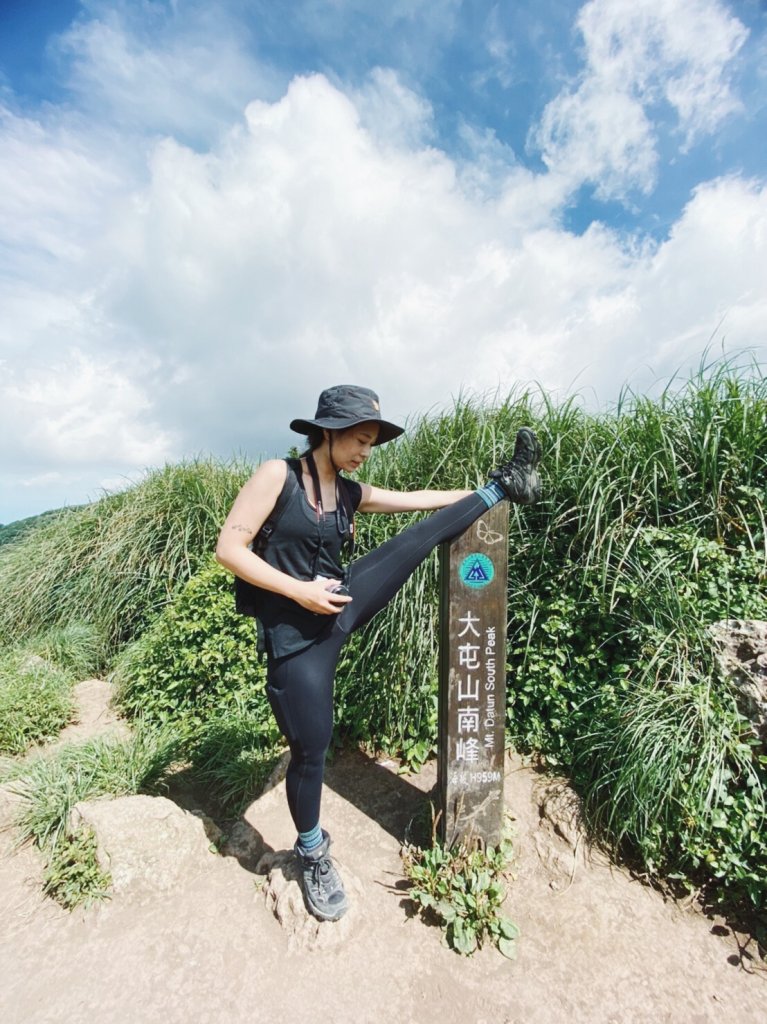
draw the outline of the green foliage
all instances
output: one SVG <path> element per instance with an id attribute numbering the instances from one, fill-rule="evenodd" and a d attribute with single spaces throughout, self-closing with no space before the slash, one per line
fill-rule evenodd
<path id="1" fill-rule="evenodd" d="M 92 902 L 106 898 L 111 882 L 110 875 L 102 871 L 97 860 L 97 840 L 92 830 L 84 827 L 78 830 L 66 832 L 52 852 L 44 873 L 44 892 L 66 909 L 72 909 L 80 905 L 88 906 Z"/>
<path id="2" fill-rule="evenodd" d="M 434 749 L 437 731 L 437 665 L 439 586 L 438 556 L 435 552 L 406 584 L 386 609 L 364 629 L 353 635 L 345 648 L 336 675 L 336 702 L 339 730 L 346 739 L 366 741 L 382 749 L 401 754 L 409 767 L 417 769 Z M 524 392 L 493 405 L 462 396 L 448 412 L 420 418 L 410 425 L 407 436 L 375 450 L 359 477 L 389 489 L 471 489 L 486 481 L 488 471 L 508 454 L 518 426 L 536 421 L 534 396 Z M 422 517 L 414 513 L 395 516 L 358 516 L 357 541 L 359 554 L 376 547 Z M 524 533 L 527 510 L 515 511 L 513 539 Z"/>
<path id="3" fill-rule="evenodd" d="M 48 661 L 21 649 L 6 650 L 0 657 L 0 753 L 17 755 L 25 752 L 31 744 L 55 737 L 72 717 L 74 710 L 71 691 L 72 679 L 67 672 Z"/>
<path id="4" fill-rule="evenodd" d="M 201 723 L 215 713 L 227 711 L 237 695 L 245 712 L 265 720 L 270 714 L 264 690 L 265 669 L 256 652 L 256 629 L 254 620 L 237 614 L 234 609 L 232 576 L 210 558 L 204 568 L 187 583 L 174 602 L 167 606 L 141 638 L 123 652 L 115 667 L 116 699 L 128 715 L 142 714 L 147 720 L 160 722 L 184 718 L 193 723 Z"/>
<path id="5" fill-rule="evenodd" d="M 0 547 L 20 540 L 25 534 L 49 520 L 61 514 L 65 510 L 60 509 L 46 511 L 42 513 L 6 524 L 0 524 Z"/>
<path id="6" fill-rule="evenodd" d="M 77 682 L 94 676 L 104 668 L 106 653 L 104 639 L 92 623 L 72 621 L 63 625 L 55 626 L 35 636 L 29 637 L 22 645 L 23 649 L 54 664 L 67 672 Z"/>
<path id="7" fill-rule="evenodd" d="M 19 844 L 32 841 L 41 849 L 45 858 L 44 890 L 67 909 L 103 897 L 110 883 L 110 878 L 99 869 L 95 853 L 95 839 L 87 829 L 74 830 L 69 826 L 70 813 L 77 802 L 110 795 L 119 796 L 161 792 L 180 754 L 183 738 L 177 729 L 156 729 L 139 722 L 135 731 L 128 739 L 120 741 L 97 738 L 84 743 L 65 746 L 53 754 L 42 755 L 25 762 L 4 761 L 0 766 L 0 780 L 23 799 L 14 819 Z"/>
<path id="8" fill-rule="evenodd" d="M 540 424 L 548 486 L 545 500 L 529 517 L 531 529 L 520 548 L 510 547 L 509 732 L 519 746 L 535 749 L 572 771 L 592 825 L 652 874 L 672 875 L 729 902 L 758 908 L 767 904 L 767 863 L 759 829 L 764 821 L 765 769 L 735 702 L 730 684 L 715 671 L 709 625 L 727 618 L 767 618 L 764 498 L 767 481 L 767 383 L 761 374 L 748 376 L 724 363 L 652 401 L 627 395 L 614 414 L 591 418 L 569 403 L 549 411 Z"/>
<path id="9" fill-rule="evenodd" d="M 511 843 L 505 839 L 498 848 L 475 845 L 462 845 L 447 847 L 433 837 L 431 848 L 409 845 L 402 850 L 405 872 L 411 883 L 409 894 L 426 920 L 437 918 L 442 928 L 446 945 L 463 955 L 470 955 L 487 942 L 495 945 L 504 956 L 513 959 L 516 953 L 517 926 L 500 912 L 506 896 L 504 877 L 511 855 Z"/>
<path id="10" fill-rule="evenodd" d="M 139 722 L 128 740 L 95 738 L 84 743 L 65 746 L 51 755 L 39 756 L 25 763 L 4 764 L 0 781 L 7 781 L 11 789 L 23 798 L 15 820 L 20 842 L 33 841 L 44 850 L 53 850 L 66 833 L 70 811 L 78 801 L 109 795 L 117 796 L 161 792 L 183 749 L 184 736 L 178 728 L 170 726 L 160 729 Z"/>
<path id="11" fill-rule="evenodd" d="M 361 478 L 394 489 L 475 487 L 510 449 L 517 426 L 531 424 L 543 441 L 544 500 L 533 508 L 512 507 L 509 549 L 508 738 L 571 770 L 594 826 L 655 873 L 664 872 L 757 906 L 767 904 L 763 814 L 766 769 L 734 702 L 730 685 L 714 668 L 708 627 L 718 619 L 767 616 L 765 498 L 767 491 L 767 379 L 761 369 L 719 362 L 651 399 L 626 392 L 614 410 L 591 415 L 573 398 L 556 403 L 544 393 L 520 392 L 496 401 L 461 397 L 450 411 L 411 422 L 408 436 L 375 450 Z M 140 485 L 81 509 L 62 511 L 0 549 L 0 642 L 17 644 L 62 624 L 89 622 L 113 651 L 157 622 L 124 655 L 118 671 L 126 709 L 133 715 L 145 708 L 152 722 L 173 721 L 199 755 L 234 803 L 257 779 L 272 750 L 261 668 L 253 656 L 253 622 L 234 615 L 228 574 L 206 564 L 220 524 L 249 468 L 200 461 L 151 473 Z M 352 637 L 341 658 L 336 688 L 339 734 L 401 754 L 414 767 L 430 754 L 436 737 L 437 556 L 428 560 L 384 613 Z M 358 552 L 363 555 L 418 517 L 405 515 L 358 517 Z M 206 721 L 225 751 L 217 768 L 213 741 L 204 743 Z M 225 721 L 227 708 L 244 719 L 242 726 Z"/>
<path id="12" fill-rule="evenodd" d="M 218 802 L 222 812 L 230 817 L 237 817 L 262 789 L 283 751 L 284 745 L 272 716 L 261 707 L 255 711 L 240 693 L 234 695 L 230 705 L 206 720 L 197 730 L 189 744 L 190 775 L 206 787 L 208 791 Z"/>
<path id="13" fill-rule="evenodd" d="M 86 506 L 65 510 L 29 530 L 13 543 L 0 547 L 0 589 L 4 595 L 0 611 L 0 643 L 16 643 L 60 623 L 91 622 L 112 651 L 139 633 L 185 581 L 196 571 L 214 548 L 219 529 L 236 494 L 251 470 L 245 463 L 221 464 L 200 459 L 150 472 L 140 484 Z"/>
<path id="14" fill-rule="evenodd" d="M 128 716 L 140 714 L 147 723 L 175 723 L 184 735 L 189 776 L 206 786 L 225 814 L 235 815 L 259 792 L 275 764 L 283 745 L 265 695 L 265 668 L 256 653 L 256 629 L 254 621 L 234 612 L 232 576 L 211 559 L 186 585 L 172 604 L 168 605 L 142 637 L 123 652 L 116 665 L 117 701 Z"/>
<path id="15" fill-rule="evenodd" d="M 585 799 L 593 825 L 636 857 L 652 875 L 674 878 L 689 888 L 702 884 L 709 897 L 762 911 L 767 899 L 767 759 L 757 757 L 756 741 L 738 709 L 734 696 L 719 679 L 711 663 L 710 644 L 701 643 L 697 652 L 668 644 L 663 656 L 656 660 L 656 683 L 628 689 L 619 702 L 594 709 L 590 730 L 579 738 L 573 770 Z"/>

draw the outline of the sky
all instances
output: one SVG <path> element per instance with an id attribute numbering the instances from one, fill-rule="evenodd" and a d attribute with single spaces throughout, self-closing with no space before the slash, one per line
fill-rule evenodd
<path id="1" fill-rule="evenodd" d="M 762 0 L 388 0 L 0 0 L 0 524 L 120 489 L 154 466 L 200 455 L 282 456 L 296 440 L 288 421 L 313 416 L 320 389 L 338 383 L 360 383 L 379 392 L 383 416 L 396 422 L 449 406 L 459 393 L 492 397 L 530 386 L 608 409 L 626 387 L 647 394 L 721 356 L 762 365 L 767 355 L 767 4 Z"/>

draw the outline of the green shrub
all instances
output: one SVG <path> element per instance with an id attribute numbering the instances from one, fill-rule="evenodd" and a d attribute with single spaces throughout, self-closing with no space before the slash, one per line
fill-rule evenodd
<path id="1" fill-rule="evenodd" d="M 627 689 L 620 701 L 594 708 L 589 731 L 578 738 L 574 767 L 575 778 L 584 796 L 592 825 L 642 864 L 653 876 L 675 878 L 690 888 L 702 886 L 710 897 L 761 912 L 767 904 L 767 759 L 760 758 L 749 724 L 740 714 L 733 694 L 717 676 L 709 646 L 690 652 L 686 641 L 682 650 L 671 645 L 656 663 L 656 683 Z"/>
<path id="2" fill-rule="evenodd" d="M 264 718 L 271 714 L 265 695 L 265 668 L 256 653 L 256 629 L 254 620 L 237 614 L 234 609 L 232 575 L 210 558 L 208 564 L 187 583 L 174 602 L 167 607 L 140 639 L 124 651 L 115 668 L 116 700 L 128 715 L 140 714 L 150 721 L 160 722 L 182 718 L 198 725 L 216 713 L 226 713 L 237 697 L 242 697 L 242 708 Z"/>
<path id="3" fill-rule="evenodd" d="M 137 642 L 125 649 L 116 666 L 117 701 L 128 715 L 140 714 L 146 722 L 176 723 L 185 733 L 185 755 L 190 776 L 206 786 L 225 814 L 235 815 L 258 793 L 275 764 L 283 745 L 265 694 L 265 666 L 257 656 L 255 622 L 234 612 L 232 575 L 212 560 L 190 581 Z"/>
<path id="4" fill-rule="evenodd" d="M 0 753 L 17 755 L 23 753 L 34 743 L 54 738 L 73 716 L 72 679 L 67 672 L 48 661 L 22 650 L 5 651 L 0 658 Z"/>
<path id="5" fill-rule="evenodd" d="M 217 802 L 223 815 L 236 818 L 247 805 L 259 794 L 283 752 L 284 744 L 272 715 L 248 705 L 242 694 L 236 693 L 230 706 L 207 719 L 196 731 L 188 746 L 189 773 L 192 778 L 201 783 Z"/>
<path id="6" fill-rule="evenodd" d="M 632 688 L 654 683 L 656 662 L 670 644 L 696 644 L 712 647 L 705 627 L 724 618 L 767 618 L 764 559 L 741 545 L 733 550 L 679 526 L 665 529 L 651 526 L 635 528 L 627 537 L 614 538 L 609 562 L 598 567 L 571 561 L 533 587 L 516 587 L 511 595 L 508 655 L 512 668 L 508 695 L 509 727 L 520 746 L 544 752 L 553 762 L 570 765 L 578 738 L 603 706 L 606 710 Z"/>

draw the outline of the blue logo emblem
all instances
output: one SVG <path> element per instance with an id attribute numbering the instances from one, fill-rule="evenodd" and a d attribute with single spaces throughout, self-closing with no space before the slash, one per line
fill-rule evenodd
<path id="1" fill-rule="evenodd" d="M 463 560 L 459 567 L 459 578 L 463 584 L 473 589 L 480 589 L 490 584 L 494 577 L 494 567 L 492 561 L 485 555 L 481 553 L 472 553 Z"/>

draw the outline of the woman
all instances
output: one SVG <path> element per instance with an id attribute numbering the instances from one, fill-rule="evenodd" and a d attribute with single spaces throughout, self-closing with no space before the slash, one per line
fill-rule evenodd
<path id="1" fill-rule="evenodd" d="M 399 436 L 404 429 L 381 418 L 378 397 L 371 389 L 355 386 L 335 386 L 322 392 L 314 419 L 293 419 L 290 428 L 309 437 L 309 449 L 300 460 L 266 460 L 240 491 L 222 529 L 216 549 L 216 559 L 238 577 L 238 608 L 259 618 L 259 634 L 267 655 L 267 695 L 277 722 L 290 747 L 291 757 L 286 776 L 287 803 L 298 833 L 294 849 L 301 865 L 304 894 L 308 909 L 321 920 L 338 920 L 348 908 L 343 884 L 329 856 L 330 836 L 320 825 L 320 806 L 325 757 L 332 734 L 334 674 L 340 650 L 347 636 L 383 608 L 436 545 L 457 536 L 490 507 L 506 498 L 526 505 L 538 499 L 540 447 L 532 430 L 523 427 L 518 433 L 513 458 L 492 473 L 488 484 L 476 490 L 394 492 L 349 480 L 340 473 L 353 473 L 367 460 L 373 447 Z M 354 511 L 387 513 L 441 509 L 364 556 L 353 561 Z"/>

